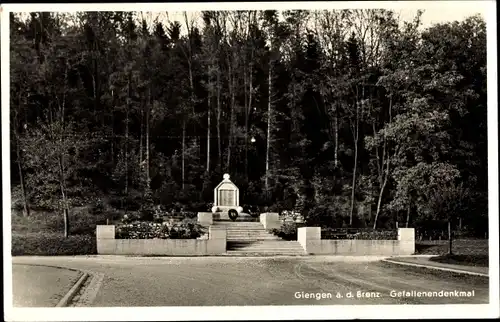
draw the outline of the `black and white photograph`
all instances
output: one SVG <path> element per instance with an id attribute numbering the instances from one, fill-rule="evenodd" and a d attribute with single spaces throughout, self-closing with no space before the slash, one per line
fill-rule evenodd
<path id="1" fill-rule="evenodd" d="M 2 165 L 4 244 L 4 301 L 6 321 L 177 320 L 267 320 L 282 319 L 499 317 L 497 75 L 495 3 L 490 1 L 394 2 L 322 2 L 82 4 L 2 5 Z"/>

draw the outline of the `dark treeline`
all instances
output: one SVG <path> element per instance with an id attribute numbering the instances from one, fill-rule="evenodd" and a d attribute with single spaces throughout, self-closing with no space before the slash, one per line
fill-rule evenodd
<path id="1" fill-rule="evenodd" d="M 463 21 L 436 25 L 423 30 L 420 25 L 420 13 L 411 21 L 401 21 L 393 12 L 384 10 L 332 10 L 326 11 L 212 11 L 199 13 L 198 19 L 169 22 L 143 20 L 140 14 L 127 12 L 30 13 L 27 18 L 11 14 L 11 99 L 11 158 L 13 201 L 28 217 L 30 210 L 54 210 L 67 216 L 75 206 L 102 203 L 134 212 L 145 203 L 176 205 L 194 211 L 207 209 L 206 204 L 213 201 L 213 189 L 226 172 L 241 190 L 241 203 L 281 209 L 295 209 L 304 214 L 308 223 L 337 227 L 394 227 L 396 220 L 400 226 L 422 227 L 437 220 L 483 232 L 487 230 L 486 23 L 478 16 Z"/>

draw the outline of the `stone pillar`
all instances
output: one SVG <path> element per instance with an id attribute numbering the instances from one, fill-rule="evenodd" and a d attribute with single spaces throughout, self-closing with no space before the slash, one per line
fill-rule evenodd
<path id="1" fill-rule="evenodd" d="M 321 241 L 321 228 L 319 227 L 302 227 L 297 229 L 297 239 L 307 253 L 315 252 L 309 247 L 313 245 L 310 243 L 315 244 Z"/>
<path id="2" fill-rule="evenodd" d="M 208 226 L 213 224 L 213 214 L 210 212 L 198 212 L 197 216 L 198 220 L 198 223 L 203 226 Z"/>
<path id="3" fill-rule="evenodd" d="M 414 228 L 399 228 L 398 231 L 398 239 L 400 246 L 400 251 L 401 255 L 411 255 L 415 253 L 415 232 Z"/>
<path id="4" fill-rule="evenodd" d="M 114 254 L 116 246 L 115 233 L 115 225 L 96 225 L 96 234 L 97 254 Z"/>
<path id="5" fill-rule="evenodd" d="M 226 253 L 227 233 L 225 226 L 219 226 L 211 225 L 209 228 L 209 239 L 207 245 L 207 254 L 212 255 L 222 254 Z"/>
<path id="6" fill-rule="evenodd" d="M 279 218 L 279 214 L 277 213 L 262 213 L 260 216 L 260 221 L 263 225 L 266 230 L 275 229 L 279 229 L 281 226 L 281 222 Z"/>
<path id="7" fill-rule="evenodd" d="M 96 238 L 99 239 L 115 239 L 115 226 L 113 225 L 97 225 L 96 228 Z"/>

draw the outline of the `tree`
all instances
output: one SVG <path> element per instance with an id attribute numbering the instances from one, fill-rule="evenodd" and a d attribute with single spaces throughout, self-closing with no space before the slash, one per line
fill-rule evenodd
<path id="1" fill-rule="evenodd" d="M 213 186 L 225 171 L 229 171 L 242 192 L 242 202 L 282 209 L 285 205 L 301 211 L 309 223 L 327 226 L 394 227 L 396 220 L 416 228 L 425 228 L 426 220 L 444 222 L 433 214 L 440 209 L 435 183 L 448 187 L 467 186 L 468 208 L 479 216 L 461 215 L 458 224 L 480 236 L 487 228 L 486 49 L 486 23 L 478 16 L 421 29 L 419 12 L 412 21 L 405 21 L 389 10 L 372 10 L 274 11 L 202 12 L 203 25 L 200 30 L 186 12 L 179 22 L 161 18 L 154 20 L 139 12 L 81 12 L 74 14 L 30 13 L 25 19 L 18 15 L 11 16 L 11 180 L 25 214 L 44 208 L 69 213 L 74 205 L 94 205 L 101 197 L 110 207 L 129 212 L 140 211 L 142 205 L 158 204 L 187 209 L 204 209 L 203 203 L 210 200 Z"/>

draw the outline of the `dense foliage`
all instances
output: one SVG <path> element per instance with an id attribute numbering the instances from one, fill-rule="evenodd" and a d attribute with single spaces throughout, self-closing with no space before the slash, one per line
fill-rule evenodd
<path id="1" fill-rule="evenodd" d="M 193 220 L 186 219 L 180 222 L 166 222 L 158 223 L 141 221 L 123 224 L 116 226 L 115 237 L 118 239 L 156 239 L 154 238 L 163 239 L 193 239 L 201 237 L 207 231 Z"/>
<path id="2" fill-rule="evenodd" d="M 13 14 L 10 23 L 10 50 L 11 172 L 14 204 L 28 216 L 31 209 L 61 212 L 65 233 L 71 229 L 71 213 L 75 207 L 100 203 L 117 210 L 134 211 L 152 217 L 156 205 L 181 206 L 187 211 L 204 211 L 213 198 L 213 189 L 227 171 L 240 189 L 240 203 L 295 210 L 303 214 L 308 224 L 330 227 L 393 227 L 398 220 L 400 226 L 421 227 L 452 218 L 454 224 L 483 232 L 487 230 L 486 24 L 478 15 L 462 21 L 435 25 L 423 30 L 420 25 L 420 12 L 413 21 L 401 21 L 393 12 L 385 10 L 335 10 L 331 11 L 213 11 L 198 13 L 198 20 L 169 21 L 129 12 L 29 13 L 26 18 Z"/>
<path id="3" fill-rule="evenodd" d="M 33 255 L 51 256 L 60 255 L 84 255 L 97 254 L 96 238 L 88 235 L 77 235 L 66 237 L 60 233 L 59 234 L 43 233 L 45 234 L 38 233 L 36 234 L 12 234 L 12 245 L 11 252 L 12 256 Z"/>

